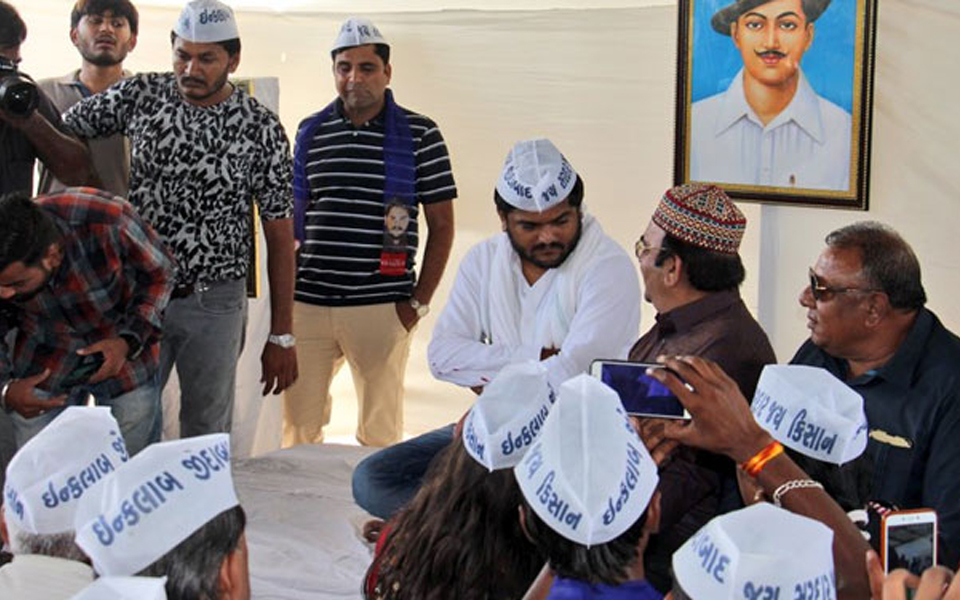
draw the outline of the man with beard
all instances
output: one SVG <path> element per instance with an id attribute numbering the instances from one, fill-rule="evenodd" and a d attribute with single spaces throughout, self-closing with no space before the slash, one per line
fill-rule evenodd
<path id="1" fill-rule="evenodd" d="M 185 437 L 231 430 L 237 361 L 243 346 L 247 309 L 246 280 L 250 257 L 252 206 L 258 204 L 268 251 L 272 332 L 261 354 L 263 393 L 280 392 L 297 378 L 296 352 L 290 339 L 294 270 L 291 179 L 292 171 L 287 138 L 277 116 L 227 80 L 240 62 L 240 37 L 232 9 L 216 0 L 193 0 L 184 8 L 171 34 L 174 73 L 141 74 L 125 79 L 104 92 L 75 104 L 65 115 L 66 123 L 83 138 L 94 138 L 123 133 L 131 139 L 130 201 L 156 230 L 179 264 L 176 285 L 164 317 L 161 353 L 161 383 L 165 383 L 174 365 L 178 371 L 181 393 L 180 434 Z"/>
<path id="2" fill-rule="evenodd" d="M 295 296 L 294 327 L 303 359 L 314 368 L 284 396 L 283 446 L 323 442 L 323 429 L 330 420 L 332 401 L 329 384 L 344 362 L 348 363 L 357 389 L 358 409 L 357 440 L 363 445 L 386 446 L 402 439 L 405 368 L 416 324 L 424 317 L 444 271 L 454 236 L 453 200 L 458 195 L 445 142 L 435 121 L 397 104 L 388 86 L 391 80 L 390 47 L 372 21 L 354 17 L 344 22 L 331 50 L 332 68 L 338 97 L 323 110 L 304 119 L 298 130 L 295 152 L 296 233 L 300 246 Z M 421 237 L 420 214 L 428 226 L 422 261 L 416 270 L 415 258 Z"/>
<path id="3" fill-rule="evenodd" d="M 61 114 L 84 98 L 100 93 L 131 74 L 123 69 L 123 60 L 136 46 L 138 30 L 138 11 L 129 0 L 78 0 L 71 12 L 70 39 L 82 57 L 81 68 L 61 77 L 41 80 L 37 84 L 50 98 Z M 93 163 L 104 189 L 123 197 L 127 197 L 130 165 L 128 139 L 119 133 L 105 138 L 88 140 Z M 43 194 L 61 190 L 65 187 L 45 168 L 41 168 L 38 192 Z"/>
<path id="4" fill-rule="evenodd" d="M 0 198 L 0 381 L 0 406 L 11 414 L 17 445 L 21 446 L 55 418 L 65 404 L 84 404 L 91 393 L 100 405 L 111 407 L 131 454 L 160 439 L 160 392 L 157 381 L 161 317 L 172 287 L 174 264 L 157 237 L 126 201 L 107 193 L 85 187 L 32 200 L 23 192 L 15 192 Z M 15 331 L 12 346 L 8 345 L 7 334 Z"/>
<path id="5" fill-rule="evenodd" d="M 518 142 L 508 156 L 493 196 L 503 231 L 471 248 L 461 263 L 451 295 L 435 327 L 427 355 L 434 377 L 480 392 L 503 367 L 514 362 L 539 358 L 547 369 L 549 383 L 556 389 L 569 378 L 587 371 L 594 358 L 623 359 L 638 333 L 640 313 L 639 279 L 626 252 L 603 232 L 598 222 L 582 208 L 584 185 L 582 179 L 549 139 Z M 450 442 L 455 426 L 450 425 L 379 452 L 359 464 L 353 475 L 354 499 L 370 513 L 384 519 L 404 504 L 415 492 L 432 457 Z"/>

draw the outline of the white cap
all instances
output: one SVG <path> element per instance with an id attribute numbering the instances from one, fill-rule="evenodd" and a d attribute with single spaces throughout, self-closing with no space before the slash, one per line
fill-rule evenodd
<path id="1" fill-rule="evenodd" d="M 506 202 L 519 209 L 530 212 L 543 212 L 565 200 L 576 183 L 577 175 L 573 168 L 550 140 L 544 139 L 517 142 L 508 155 L 496 187 L 497 191 Z"/>
<path id="2" fill-rule="evenodd" d="M 67 408 L 19 450 L 7 466 L 3 495 L 6 518 L 14 520 L 19 529 L 29 533 L 45 535 L 73 531 L 74 517 L 80 499 L 102 484 L 107 476 L 128 460 L 128 454 L 117 423 L 107 407 L 74 407 Z"/>
<path id="3" fill-rule="evenodd" d="M 165 585 L 167 578 L 135 577 L 120 576 L 122 577 L 101 577 L 75 595 L 69 600 L 166 600 Z"/>
<path id="4" fill-rule="evenodd" d="M 514 470 L 521 492 L 535 513 L 551 528 L 569 540 L 588 547 L 613 540 L 634 524 L 644 512 L 658 484 L 657 468 L 624 412 L 617 393 L 595 378 L 582 374 L 561 384 L 558 398 L 537 440 Z"/>
<path id="5" fill-rule="evenodd" d="M 768 365 L 763 369 L 752 404 L 752 410 L 758 423 L 783 445 L 815 459 L 841 465 L 861 455 L 867 446 L 868 426 L 861 396 L 823 368 L 798 365 Z"/>
<path id="6" fill-rule="evenodd" d="M 150 565 L 220 513 L 239 504 L 234 489 L 231 473 L 229 434 L 212 434 L 149 446 L 113 474 L 92 493 L 85 495 L 76 512 L 76 543 L 90 557 L 97 572 L 103 575 L 133 575 Z"/>
<path id="7" fill-rule="evenodd" d="M 378 29 L 370 19 L 358 17 L 350 17 L 344 22 L 332 47 L 330 52 L 335 52 L 343 48 L 372 44 L 382 44 L 387 45 L 387 43 Z"/>
<path id="8" fill-rule="evenodd" d="M 233 11 L 229 6 L 217 0 L 191 0 L 183 9 L 174 28 L 175 35 L 187 41 L 197 43 L 213 43 L 239 38 L 239 31 Z"/>
<path id="9" fill-rule="evenodd" d="M 463 425 L 462 436 L 466 450 L 471 457 L 491 471 L 514 466 L 520 461 L 527 449 L 537 438 L 556 398 L 547 380 L 547 371 L 541 362 L 532 360 L 505 366 L 484 390 L 468 413 Z"/>
<path id="10" fill-rule="evenodd" d="M 805 590 L 803 597 L 836 598 L 832 544 L 834 534 L 827 526 L 817 521 L 784 510 L 767 503 L 758 503 L 746 508 L 719 516 L 710 521 L 673 554 L 672 562 L 676 580 L 687 595 L 694 600 L 719 600 L 749 598 L 794 598 L 795 589 Z"/>

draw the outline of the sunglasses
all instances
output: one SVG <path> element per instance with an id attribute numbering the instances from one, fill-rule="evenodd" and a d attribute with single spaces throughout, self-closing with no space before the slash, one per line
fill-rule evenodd
<path id="1" fill-rule="evenodd" d="M 809 267 L 809 284 L 812 296 L 817 301 L 827 301 L 831 299 L 834 294 L 839 294 L 857 292 L 878 292 L 883 290 L 872 288 L 842 287 L 834 287 L 823 285 L 813 269 Z"/>

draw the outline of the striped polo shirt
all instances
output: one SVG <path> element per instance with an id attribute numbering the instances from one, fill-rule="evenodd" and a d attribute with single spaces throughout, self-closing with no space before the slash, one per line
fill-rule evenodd
<path id="1" fill-rule="evenodd" d="M 340 100 L 328 120 L 318 127 L 310 145 L 305 169 L 311 193 L 305 214 L 305 240 L 299 252 L 295 299 L 306 303 L 329 306 L 365 305 L 400 301 L 410 297 L 415 283 L 415 257 L 417 249 L 419 205 L 453 200 L 457 193 L 446 145 L 437 125 L 428 117 L 403 109 L 408 119 L 415 150 L 417 206 L 410 206 L 406 270 L 405 275 L 389 276 L 379 274 L 384 232 L 384 113 L 357 127 L 342 114 Z"/>

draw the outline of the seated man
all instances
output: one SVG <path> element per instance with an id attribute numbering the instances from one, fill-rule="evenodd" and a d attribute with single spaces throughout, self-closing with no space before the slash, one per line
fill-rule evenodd
<path id="1" fill-rule="evenodd" d="M 851 473 L 865 473 L 867 499 L 889 503 L 904 509 L 926 507 L 936 509 L 939 519 L 939 564 L 956 565 L 960 557 L 960 438 L 960 339 L 942 325 L 934 313 L 924 307 L 926 300 L 918 260 L 910 247 L 893 229 L 875 222 L 859 222 L 828 234 L 825 247 L 810 273 L 810 285 L 801 292 L 800 303 L 806 309 L 810 336 L 790 362 L 824 368 L 862 395 L 870 433 L 865 454 L 842 468 L 797 456 L 797 463 L 833 495 L 840 493 Z"/>
<path id="2" fill-rule="evenodd" d="M 70 598 L 93 580 L 94 575 L 86 555 L 74 542 L 74 517 L 79 499 L 104 483 L 105 477 L 129 458 L 116 421 L 107 408 L 69 407 L 36 436 L 20 449 L 8 466 L 0 518 L 0 533 L 14 555 L 13 561 L 0 569 L 0 598 L 23 600 L 37 599 L 50 600 Z"/>
<path id="3" fill-rule="evenodd" d="M 624 413 L 618 395 L 603 383 L 587 375 L 581 375 L 565 383 L 537 441 L 513 471 L 525 500 L 520 511 L 521 523 L 542 555 L 546 556 L 549 570 L 555 577 L 546 597 L 555 599 L 632 598 L 643 600 L 659 600 L 662 596 L 645 580 L 643 554 L 649 534 L 658 527 L 660 503 L 656 490 L 658 482 L 657 467 Z"/>
<path id="4" fill-rule="evenodd" d="M 435 327 L 427 355 L 434 377 L 479 391 L 507 364 L 530 359 L 543 361 L 550 383 L 555 389 L 568 378 L 587 371 L 592 360 L 599 358 L 624 358 L 639 328 L 639 281 L 628 256 L 581 206 L 584 196 L 583 180 L 550 141 L 544 139 L 518 142 L 508 156 L 493 196 L 503 231 L 472 248 L 461 263 L 450 297 Z M 452 440 L 453 429 L 451 425 L 378 452 L 359 464 L 353 475 L 353 494 L 358 504 L 372 514 L 386 519 L 413 496 L 431 459 Z"/>
<path id="5" fill-rule="evenodd" d="M 644 298 L 657 309 L 656 324 L 630 349 L 629 360 L 652 363 L 659 355 L 689 354 L 717 361 L 737 382 L 744 396 L 751 399 L 763 366 L 777 361 L 767 336 L 740 298 L 739 288 L 745 278 L 745 270 L 738 250 L 747 224 L 744 215 L 723 191 L 716 186 L 692 183 L 674 187 L 666 192 L 636 246 L 636 253 L 644 285 Z M 669 589 L 671 556 L 691 535 L 716 515 L 738 507 L 733 463 L 726 458 L 705 452 L 684 448 L 662 470 L 660 490 L 664 498 L 660 532 L 651 538 L 646 557 L 647 578 L 663 592 Z"/>
<path id="6" fill-rule="evenodd" d="M 244 534 L 246 519 L 232 486 L 229 434 L 212 434 L 152 445 L 109 476 L 94 493 L 85 495 L 78 506 L 75 522 L 77 544 L 89 555 L 99 575 L 114 576 L 138 575 L 149 577 L 167 577 L 166 592 L 168 600 L 250 600 L 247 548 Z"/>

